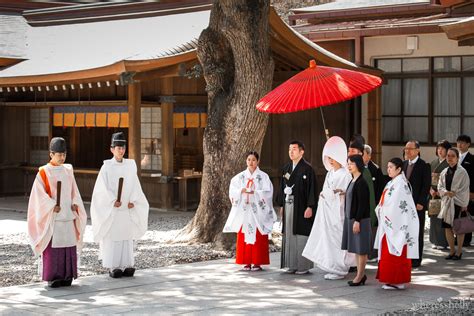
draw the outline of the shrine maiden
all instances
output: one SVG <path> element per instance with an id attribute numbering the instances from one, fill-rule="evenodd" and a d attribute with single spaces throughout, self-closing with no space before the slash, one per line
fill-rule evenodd
<path id="1" fill-rule="evenodd" d="M 243 269 L 247 271 L 258 271 L 262 270 L 261 265 L 265 265 L 269 264 L 268 235 L 271 233 L 276 217 L 272 202 L 273 190 L 272 182 L 267 174 L 259 169 L 258 165 L 259 161 L 259 156 L 257 152 L 252 151 L 247 154 L 246 162 L 247 164 L 247 169 L 232 178 L 229 189 L 229 195 L 232 205 L 231 210 L 223 231 L 226 233 L 233 232 L 237 233 L 236 258 L 236 263 L 245 265 Z"/>
<path id="2" fill-rule="evenodd" d="M 419 221 L 411 190 L 407 179 L 402 171 L 403 165 L 403 161 L 398 158 L 393 158 L 388 163 L 387 172 L 392 180 L 386 185 L 376 210 L 379 224 L 375 241 L 374 248 L 378 249 L 378 256 L 379 262 L 377 276 L 380 282 L 385 283 L 382 288 L 388 290 L 399 290 L 405 288 L 405 284 L 411 281 L 412 259 L 419 259 L 419 254 L 418 239 Z"/>

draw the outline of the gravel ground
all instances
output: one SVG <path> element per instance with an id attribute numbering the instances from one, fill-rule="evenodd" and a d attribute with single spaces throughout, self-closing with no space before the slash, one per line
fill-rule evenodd
<path id="1" fill-rule="evenodd" d="M 149 229 L 143 238 L 136 243 L 136 268 L 140 269 L 161 267 L 176 264 L 227 258 L 234 256 L 233 251 L 220 251 L 213 249 L 211 244 L 201 244 L 171 243 L 180 230 L 192 219 L 193 213 L 182 213 L 174 212 L 170 214 L 163 212 L 150 213 Z M 0 287 L 24 284 L 41 281 L 37 273 L 37 264 L 29 245 L 26 230 L 26 213 L 15 213 L 11 217 L 23 227 L 16 231 L 25 231 L 20 233 L 16 232 L 0 232 Z M 80 266 L 79 271 L 81 276 L 100 274 L 108 272 L 103 268 L 98 260 L 98 244 L 93 242 L 91 226 L 87 225 L 83 251 L 80 257 Z M 277 246 L 271 245 L 272 252 L 278 250 Z"/>
<path id="2" fill-rule="evenodd" d="M 474 298 L 458 299 L 450 299 L 444 300 L 440 298 L 434 303 L 424 303 L 422 302 L 414 304 L 413 308 L 400 310 L 388 313 L 382 315 L 474 315 Z"/>

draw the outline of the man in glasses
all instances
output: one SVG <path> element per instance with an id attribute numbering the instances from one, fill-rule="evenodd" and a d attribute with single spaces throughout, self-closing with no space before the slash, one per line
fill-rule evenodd
<path id="1" fill-rule="evenodd" d="M 425 212 L 427 208 L 431 181 L 431 175 L 430 166 L 425 161 L 420 158 L 420 145 L 418 141 L 414 140 L 410 140 L 405 144 L 404 152 L 406 160 L 404 162 L 403 171 L 411 186 L 413 199 L 415 203 L 419 220 L 419 259 L 412 259 L 412 267 L 418 267 L 421 265 L 423 249 L 425 218 Z"/>

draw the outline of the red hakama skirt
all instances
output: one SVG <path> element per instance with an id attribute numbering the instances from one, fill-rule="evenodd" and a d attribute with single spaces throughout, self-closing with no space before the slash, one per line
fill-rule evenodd
<path id="1" fill-rule="evenodd" d="M 392 285 L 407 283 L 411 282 L 411 272 L 412 264 L 411 259 L 407 259 L 407 246 L 405 245 L 402 252 L 401 256 L 395 256 L 390 254 L 387 243 L 385 234 L 382 241 L 381 256 L 379 261 L 377 274 L 376 278 L 381 282 L 387 284 L 394 284 Z"/>
<path id="2" fill-rule="evenodd" d="M 241 229 L 237 234 L 236 251 L 236 264 L 243 264 L 248 265 L 252 264 L 257 265 L 266 265 L 270 264 L 269 257 L 268 235 L 261 235 L 257 228 L 256 236 L 256 240 L 255 244 L 245 244 L 245 236 Z"/>

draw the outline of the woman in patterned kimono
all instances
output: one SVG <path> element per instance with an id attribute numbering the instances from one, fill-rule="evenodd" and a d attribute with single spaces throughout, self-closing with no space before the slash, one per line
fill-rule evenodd
<path id="1" fill-rule="evenodd" d="M 432 244 L 433 249 L 446 249 L 448 245 L 446 238 L 444 229 L 442 226 L 442 220 L 437 218 L 438 215 L 441 208 L 441 199 L 439 195 L 438 188 L 439 176 L 442 171 L 448 167 L 448 164 L 446 158 L 447 150 L 453 146 L 446 140 L 442 140 L 437 143 L 436 152 L 436 158 L 431 162 L 432 182 L 430 193 L 430 200 L 428 214 L 430 218 L 430 232 L 429 239 Z"/>
<path id="2" fill-rule="evenodd" d="M 408 182 L 402 171 L 403 161 L 398 158 L 393 158 L 388 162 L 387 173 L 392 179 L 386 186 L 376 210 L 379 223 L 374 248 L 378 249 L 379 266 L 378 267 L 377 278 L 384 284 L 382 288 L 388 290 L 401 290 L 405 288 L 405 283 L 411 282 L 411 259 L 415 259 L 419 258 L 418 241 L 419 220 Z"/>
<path id="3" fill-rule="evenodd" d="M 224 228 L 223 232 L 237 232 L 236 255 L 236 264 L 245 264 L 243 270 L 248 271 L 262 271 L 261 265 L 265 265 L 269 264 L 268 234 L 270 234 L 277 217 L 273 207 L 272 199 L 273 195 L 273 187 L 269 177 L 266 173 L 260 170 L 258 166 L 259 160 L 258 152 L 252 151 L 247 154 L 247 169 L 233 177 L 230 184 L 229 195 L 232 204 L 232 208 Z"/>

